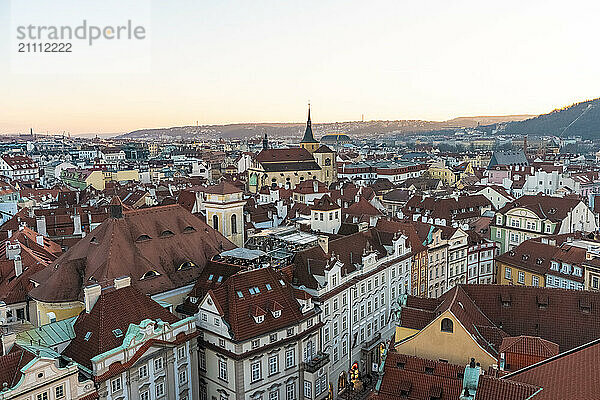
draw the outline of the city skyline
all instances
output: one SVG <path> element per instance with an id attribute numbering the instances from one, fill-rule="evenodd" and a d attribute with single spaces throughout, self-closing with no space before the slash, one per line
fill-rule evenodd
<path id="1" fill-rule="evenodd" d="M 558 2 L 507 2 L 491 5 L 468 1 L 419 4 L 379 1 L 366 8 L 359 2 L 304 2 L 300 4 L 273 2 L 201 4 L 183 1 L 167 5 L 150 1 L 151 25 L 147 28 L 152 59 L 147 71 L 136 73 L 89 73 L 39 74 L 17 73 L 10 68 L 13 42 L 1 40 L 0 51 L 9 56 L 0 61 L 3 91 L 0 133 L 35 131 L 54 133 L 122 133 L 138 129 L 177 126 L 253 122 L 303 122 L 307 100 L 312 100 L 314 123 L 367 120 L 392 120 L 413 119 L 441 121 L 463 116 L 537 114 L 600 96 L 600 78 L 589 65 L 596 65 L 600 58 L 594 51 L 594 9 L 600 11 L 600 5 L 586 2 L 586 7 Z M 10 25 L 11 2 L 0 4 L 0 25 L 4 26 L 4 37 L 13 37 Z M 94 7 L 70 12 L 76 20 Z"/>

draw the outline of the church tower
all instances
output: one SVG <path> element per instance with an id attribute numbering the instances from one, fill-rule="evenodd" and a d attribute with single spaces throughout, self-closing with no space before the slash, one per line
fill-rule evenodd
<path id="1" fill-rule="evenodd" d="M 317 150 L 319 146 L 319 142 L 315 139 L 313 135 L 312 128 L 310 112 L 310 102 L 308 108 L 308 117 L 307 124 L 304 136 L 300 143 L 300 147 L 305 149 L 311 153 Z"/>

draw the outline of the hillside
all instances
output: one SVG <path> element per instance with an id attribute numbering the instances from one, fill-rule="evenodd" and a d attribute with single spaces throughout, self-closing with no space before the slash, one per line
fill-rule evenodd
<path id="1" fill-rule="evenodd" d="M 492 124 L 525 119 L 532 116 L 528 115 L 516 115 L 514 116 L 491 116 L 461 117 L 446 121 L 399 120 L 393 121 L 358 121 L 327 123 L 313 123 L 313 128 L 317 136 L 336 133 L 344 133 L 356 138 L 371 137 L 378 135 L 397 135 L 436 131 L 447 129 L 471 128 L 483 124 Z M 171 138 L 176 139 L 194 139 L 200 137 L 209 139 L 224 138 L 247 138 L 267 133 L 270 137 L 285 138 L 294 138 L 301 137 L 305 128 L 305 122 L 300 123 L 249 123 L 218 125 L 206 125 L 136 130 L 119 136 L 120 139 L 167 140 Z"/>
<path id="2" fill-rule="evenodd" d="M 503 127 L 503 131 L 508 134 L 552 135 L 565 137 L 570 136 L 581 136 L 588 139 L 600 138 L 600 98 L 585 101 L 555 110 L 547 114 L 543 114 L 533 118 L 522 121 L 517 121 L 508 123 Z"/>

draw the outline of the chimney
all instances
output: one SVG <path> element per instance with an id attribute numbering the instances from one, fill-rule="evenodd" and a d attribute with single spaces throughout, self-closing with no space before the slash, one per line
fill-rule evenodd
<path id="1" fill-rule="evenodd" d="M 329 254 L 328 247 L 328 240 L 329 240 L 328 236 L 327 236 L 322 235 L 318 236 L 318 243 L 319 245 L 326 254 Z"/>
<path id="2" fill-rule="evenodd" d="M 14 243 L 14 244 L 9 241 L 6 241 L 6 258 L 10 260 L 14 260 L 16 257 L 20 256 L 21 251 L 21 247 L 19 242 Z"/>
<path id="3" fill-rule="evenodd" d="M 76 235 L 80 235 L 82 234 L 81 215 L 77 213 L 73 216 L 74 231 L 73 234 Z"/>
<path id="4" fill-rule="evenodd" d="M 94 284 L 84 288 L 84 298 L 86 313 L 90 313 L 93 307 L 97 301 L 101 294 L 101 286 L 98 284 Z"/>
<path id="5" fill-rule="evenodd" d="M 16 255 L 18 256 L 15 256 L 14 260 L 15 276 L 18 277 L 23 273 L 23 268 L 22 261 L 20 255 Z"/>
<path id="6" fill-rule="evenodd" d="M 129 287 L 131 284 L 131 278 L 128 276 L 122 276 L 114 279 L 114 288 L 117 290 L 125 287 Z"/>
<path id="7" fill-rule="evenodd" d="M 46 220 L 44 215 L 36 217 L 36 227 L 37 231 L 40 235 L 47 236 L 46 224 Z"/>

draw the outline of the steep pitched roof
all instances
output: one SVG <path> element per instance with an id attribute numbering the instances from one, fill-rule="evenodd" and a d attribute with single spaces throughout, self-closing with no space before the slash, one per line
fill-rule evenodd
<path id="1" fill-rule="evenodd" d="M 555 197 L 539 194 L 535 195 L 524 195 L 512 202 L 508 203 L 497 212 L 504 214 L 510 210 L 517 207 L 525 208 L 535 213 L 539 218 L 548 219 L 555 222 L 559 222 L 565 219 L 570 211 L 582 201 L 579 199 L 567 197 Z"/>
<path id="2" fill-rule="evenodd" d="M 33 354 L 15 345 L 8 354 L 0 356 L 0 385 L 7 384 L 7 388 L 12 388 L 18 383 L 22 376 L 21 369 L 27 364 L 35 358 Z"/>
<path id="3" fill-rule="evenodd" d="M 222 316 L 227 322 L 234 339 L 238 341 L 242 341 L 298 323 L 313 315 L 313 311 L 303 314 L 294 289 L 287 281 L 283 273 L 272 268 L 268 267 L 245 271 L 241 271 L 231 276 L 221 285 L 208 293 L 212 295 L 216 306 L 222 312 Z M 263 315 L 265 320 L 258 324 L 252 316 Z M 273 311 L 281 311 L 281 316 L 275 317 Z M 252 288 L 259 288 L 257 292 L 248 290 Z"/>
<path id="4" fill-rule="evenodd" d="M 62 354 L 91 369 L 91 358 L 121 345 L 130 324 L 138 324 L 146 319 L 159 320 L 169 323 L 175 323 L 179 318 L 147 296 L 132 287 L 128 286 L 117 290 L 105 290 L 98 299 L 88 315 L 85 310 L 81 312 L 73 326 L 75 337 L 65 349 Z M 121 330 L 122 336 L 114 333 L 117 329 Z"/>
<path id="5" fill-rule="evenodd" d="M 299 252 L 295 256 L 293 261 L 295 265 L 293 283 L 298 286 L 303 285 L 309 288 L 314 289 L 318 288 L 318 283 L 314 275 L 324 275 L 324 271 L 333 256 L 338 257 L 343 264 L 342 270 L 342 274 L 345 275 L 356 270 L 356 264 L 362 262 L 361 258 L 364 250 L 369 247 L 378 253 L 378 259 L 388 254 L 382 242 L 380 234 L 375 228 L 370 230 L 359 232 L 328 241 L 328 253 L 326 254 L 320 246 L 315 246 Z"/>
<path id="6" fill-rule="evenodd" d="M 381 216 L 382 214 L 380 210 L 379 210 L 363 197 L 361 197 L 359 201 L 352 204 L 346 209 L 344 211 L 347 215 L 360 217 L 365 216 Z"/>
<path id="7" fill-rule="evenodd" d="M 519 336 L 517 337 L 504 337 L 499 351 L 502 353 L 509 352 L 525 355 L 549 358 L 559 354 L 559 345 L 539 337 L 523 336 Z"/>
<path id="8" fill-rule="evenodd" d="M 207 262 L 216 254 L 236 247 L 231 242 L 205 223 L 178 205 L 170 205 L 123 212 L 121 218 L 110 218 L 106 220 L 53 263 L 49 268 L 35 275 L 32 279 L 40 284 L 30 293 L 33 298 L 47 302 L 63 302 L 83 299 L 83 288 L 91 283 L 110 284 L 116 278 L 125 275 L 132 276 L 132 285 L 147 294 L 155 294 L 181 287 L 194 282 Z"/>
<path id="9" fill-rule="evenodd" d="M 424 359 L 399 353 L 394 350 L 388 352 L 384 367 L 384 373 L 379 390 L 370 397 L 374 400 L 394 400 L 399 399 L 422 400 L 430 400 L 434 398 L 442 400 L 457 400 L 462 393 L 465 371 L 465 366 L 461 366 L 438 361 Z M 476 395 L 477 400 L 527 400 L 540 389 L 532 385 L 499 379 L 482 374 L 478 379 Z"/>
<path id="10" fill-rule="evenodd" d="M 600 359 L 600 340 L 594 340 L 570 351 L 562 353 L 533 365 L 527 367 L 503 377 L 503 380 L 515 381 L 543 387 L 542 391 L 533 398 L 536 400 L 574 399 L 589 400 L 597 399 L 600 388 L 600 369 L 595 367 Z"/>

